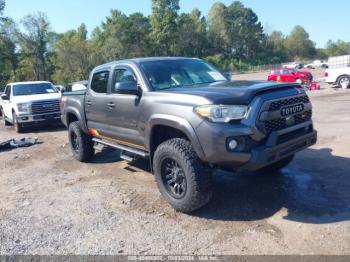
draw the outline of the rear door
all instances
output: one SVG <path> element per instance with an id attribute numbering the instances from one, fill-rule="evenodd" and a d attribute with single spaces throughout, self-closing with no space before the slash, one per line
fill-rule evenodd
<path id="1" fill-rule="evenodd" d="M 112 82 L 110 92 L 108 99 L 108 107 L 106 120 L 108 125 L 108 136 L 113 139 L 122 144 L 144 149 L 144 140 L 138 129 L 139 118 L 142 113 L 141 107 L 142 103 L 142 99 L 135 92 L 125 92 L 118 90 L 117 86 L 121 83 L 128 82 L 134 82 L 136 88 L 138 82 L 139 82 L 133 69 L 127 66 L 117 66 L 114 70 L 112 76 Z"/>
<path id="2" fill-rule="evenodd" d="M 87 126 L 98 131 L 102 135 L 106 135 L 107 125 L 107 115 L 106 115 L 108 108 L 107 103 L 108 105 L 108 96 L 107 92 L 110 81 L 110 68 L 106 68 L 94 72 L 91 78 L 89 87 L 86 94 L 84 104 L 87 121 Z"/>

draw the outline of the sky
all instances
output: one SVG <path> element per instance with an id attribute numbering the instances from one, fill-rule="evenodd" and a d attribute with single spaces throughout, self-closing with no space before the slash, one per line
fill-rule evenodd
<path id="1" fill-rule="evenodd" d="M 285 35 L 289 34 L 293 27 L 298 24 L 304 27 L 318 47 L 324 47 L 328 39 L 350 41 L 350 0 L 293 0 L 289 1 L 275 0 L 240 0 L 244 5 L 253 9 L 256 14 L 268 33 L 274 30 L 282 31 Z M 51 23 L 51 28 L 58 33 L 62 33 L 68 30 L 77 28 L 81 23 L 85 23 L 90 32 L 104 20 L 110 13 L 110 9 L 118 9 L 126 14 L 130 14 L 134 12 L 140 12 L 148 16 L 151 12 L 151 0 L 6 0 L 5 15 L 13 18 L 17 23 L 28 14 L 40 11 L 46 13 Z M 180 0 L 181 12 L 189 12 L 196 7 L 206 16 L 210 8 L 216 0 Z M 227 5 L 233 2 L 233 0 L 222 0 L 222 2 Z"/>

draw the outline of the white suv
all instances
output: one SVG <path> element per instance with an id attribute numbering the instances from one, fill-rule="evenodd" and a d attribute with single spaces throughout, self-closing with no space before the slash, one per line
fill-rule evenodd
<path id="1" fill-rule="evenodd" d="M 60 104 L 61 94 L 53 84 L 49 82 L 19 82 L 17 83 L 12 83 L 6 86 L 4 92 L 1 96 L 1 103 L 0 105 L 5 125 L 13 124 L 17 132 L 21 132 L 26 125 L 31 125 L 47 121 L 60 121 Z"/>

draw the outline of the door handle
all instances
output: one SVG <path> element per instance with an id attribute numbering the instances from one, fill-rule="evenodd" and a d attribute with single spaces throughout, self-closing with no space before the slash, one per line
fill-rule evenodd
<path id="1" fill-rule="evenodd" d="M 109 102 L 111 103 L 108 103 L 108 107 L 113 108 L 115 108 L 115 104 L 113 102 Z"/>
<path id="2" fill-rule="evenodd" d="M 92 102 L 91 101 L 87 101 L 86 104 L 86 105 L 90 107 L 92 104 Z"/>

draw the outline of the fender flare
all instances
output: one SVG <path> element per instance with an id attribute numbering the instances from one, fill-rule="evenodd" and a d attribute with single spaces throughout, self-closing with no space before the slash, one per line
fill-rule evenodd
<path id="1" fill-rule="evenodd" d="M 151 152 L 152 144 L 151 138 L 153 130 L 155 126 L 160 125 L 171 127 L 179 130 L 186 134 L 199 158 L 203 159 L 205 158 L 205 154 L 198 138 L 194 129 L 190 123 L 185 119 L 176 116 L 164 114 L 154 114 L 149 119 L 147 127 L 145 131 L 146 144 L 146 148 L 148 148 Z"/>
<path id="2" fill-rule="evenodd" d="M 83 118 L 81 114 L 78 109 L 77 109 L 73 107 L 68 107 L 65 109 L 64 116 L 64 123 L 68 128 L 68 114 L 72 114 L 76 116 L 78 119 L 84 132 L 88 133 L 87 123 L 86 125 L 85 117 Z"/>

